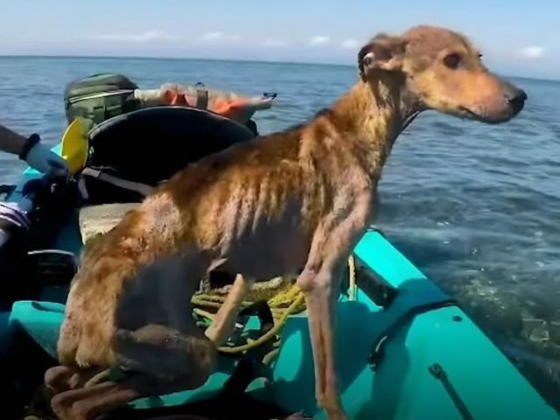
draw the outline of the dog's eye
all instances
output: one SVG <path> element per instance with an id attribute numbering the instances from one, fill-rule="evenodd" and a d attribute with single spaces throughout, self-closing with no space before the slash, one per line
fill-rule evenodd
<path id="1" fill-rule="evenodd" d="M 457 53 L 449 53 L 451 54 L 446 55 L 443 60 L 445 65 L 449 68 L 452 69 L 457 69 L 461 63 L 462 59 L 461 55 Z"/>

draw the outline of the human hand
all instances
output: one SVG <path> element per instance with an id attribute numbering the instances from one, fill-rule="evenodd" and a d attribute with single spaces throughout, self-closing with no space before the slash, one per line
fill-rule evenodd
<path id="1" fill-rule="evenodd" d="M 39 142 L 29 150 L 25 160 L 28 165 L 39 172 L 53 176 L 63 176 L 67 178 L 69 173 L 69 169 L 64 159 Z"/>

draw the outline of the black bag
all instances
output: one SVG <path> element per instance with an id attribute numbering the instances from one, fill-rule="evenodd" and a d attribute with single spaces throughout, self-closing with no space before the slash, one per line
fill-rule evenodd
<path id="1" fill-rule="evenodd" d="M 98 73 L 73 81 L 66 86 L 64 93 L 64 98 L 67 121 L 69 125 L 76 117 L 81 118 L 87 130 L 104 121 L 118 115 L 139 109 L 140 104 L 134 97 L 134 91 L 139 87 L 124 75 L 111 73 Z"/>
<path id="2" fill-rule="evenodd" d="M 236 143 L 247 141 L 255 137 L 254 132 L 240 124 L 209 111 L 178 106 L 162 106 L 143 109 L 114 117 L 101 123 L 92 129 L 89 134 L 90 153 L 86 166 L 79 175 L 79 183 L 82 196 L 87 204 L 121 203 L 139 202 L 156 186 L 191 163 L 211 154 L 221 151 Z"/>

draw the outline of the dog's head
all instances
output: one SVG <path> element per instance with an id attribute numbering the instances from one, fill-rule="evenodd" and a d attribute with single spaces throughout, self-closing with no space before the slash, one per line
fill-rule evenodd
<path id="1" fill-rule="evenodd" d="M 523 109 L 527 96 L 524 91 L 490 73 L 481 60 L 481 53 L 474 48 L 466 37 L 456 32 L 441 28 L 426 26 L 419 26 L 411 29 L 401 36 L 391 36 L 384 34 L 379 34 L 362 47 L 358 55 L 359 72 L 364 81 L 372 82 L 382 76 L 394 76 L 396 80 L 402 81 L 409 97 L 415 103 L 418 110 L 431 109 L 455 116 L 472 119 L 487 123 L 501 123 L 512 119 Z"/>

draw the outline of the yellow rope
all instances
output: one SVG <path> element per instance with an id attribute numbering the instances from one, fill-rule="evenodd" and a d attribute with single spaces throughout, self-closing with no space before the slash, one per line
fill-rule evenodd
<path id="1" fill-rule="evenodd" d="M 293 285 L 289 290 L 277 294 L 267 301 L 273 315 L 275 323 L 274 327 L 256 340 L 252 340 L 248 339 L 246 343 L 238 346 L 221 346 L 217 349 L 222 353 L 235 354 L 242 353 L 255 348 L 276 337 L 285 324 L 289 316 L 302 311 L 305 309 L 305 299 L 303 294 L 297 285 Z M 226 297 L 211 295 L 201 294 L 193 297 L 192 301 L 193 305 L 214 308 L 220 308 L 218 302 L 223 302 Z M 194 312 L 199 315 L 212 320 L 215 315 L 198 308 L 194 308 Z M 278 348 L 268 353 L 262 361 L 269 362 L 278 352 Z M 242 308 L 251 305 L 251 301 L 245 300 L 241 305 Z M 276 342 L 273 347 L 278 347 Z"/>
<path id="2" fill-rule="evenodd" d="M 209 319 L 212 321 L 214 320 L 215 316 L 216 315 L 198 308 L 194 308 L 193 311 L 194 313 L 198 315 Z"/>
<path id="3" fill-rule="evenodd" d="M 110 369 L 106 369 L 98 373 L 93 376 L 84 384 L 84 388 L 87 388 L 98 384 L 108 379 L 110 375 Z"/>
<path id="4" fill-rule="evenodd" d="M 258 346 L 264 343 L 277 335 L 287 321 L 288 317 L 296 312 L 304 301 L 303 293 L 300 293 L 295 301 L 290 306 L 285 312 L 281 319 L 277 322 L 273 328 L 263 335 L 256 340 L 247 343 L 247 344 L 234 347 L 221 346 L 217 349 L 224 353 L 234 354 L 243 352 L 249 350 Z"/>
<path id="5" fill-rule="evenodd" d="M 353 301 L 356 299 L 357 289 L 356 280 L 355 261 L 353 255 L 350 255 L 349 260 L 348 258 L 349 278 L 349 300 Z"/>
<path id="6" fill-rule="evenodd" d="M 305 310 L 305 299 L 303 294 L 297 285 L 294 285 L 286 291 L 278 293 L 267 301 L 273 315 L 275 322 L 274 327 L 262 336 L 255 340 L 247 340 L 246 344 L 236 346 L 232 347 L 228 346 L 222 346 L 217 349 L 222 353 L 237 354 L 250 350 L 259 346 L 275 337 L 281 330 L 290 316 Z M 219 302 L 223 302 L 225 297 L 213 295 L 200 294 L 192 298 L 192 303 L 196 306 L 204 306 L 214 308 L 220 308 Z M 348 260 L 349 278 L 350 300 L 355 300 L 356 296 L 356 277 L 354 257 L 351 255 Z M 270 352 L 264 357 L 263 362 L 268 363 L 278 354 L 280 342 L 278 341 L 273 344 L 276 349 Z M 193 312 L 212 320 L 214 315 L 196 307 Z M 253 303 L 246 300 L 241 305 L 242 308 L 250 305 Z"/>

